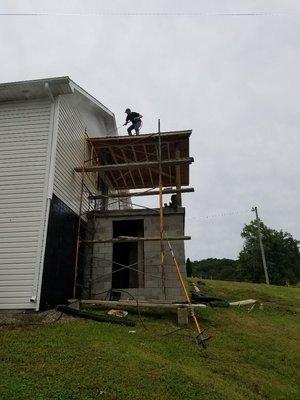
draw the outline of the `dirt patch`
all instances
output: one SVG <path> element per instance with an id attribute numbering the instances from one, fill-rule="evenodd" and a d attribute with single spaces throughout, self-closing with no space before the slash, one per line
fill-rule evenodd
<path id="1" fill-rule="evenodd" d="M 0 313 L 0 329 L 6 327 L 16 327 L 24 325 L 38 325 L 58 323 L 64 323 L 72 321 L 77 319 L 75 317 L 64 314 L 54 309 L 40 312 L 25 311 L 20 313 L 10 312 Z"/>

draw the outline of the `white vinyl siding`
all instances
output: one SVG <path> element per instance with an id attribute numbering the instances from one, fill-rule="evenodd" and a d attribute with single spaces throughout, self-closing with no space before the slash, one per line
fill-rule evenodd
<path id="1" fill-rule="evenodd" d="M 78 214 L 80 201 L 81 179 L 80 173 L 74 172 L 74 168 L 82 165 L 84 153 L 85 127 L 80 117 L 79 111 L 69 102 L 67 96 L 61 96 L 59 106 L 58 127 L 56 153 L 54 183 L 53 193 L 60 199 L 72 210 Z"/>
<path id="2" fill-rule="evenodd" d="M 29 101 L 23 101 L 0 103 L 0 309 L 17 309 L 36 308 L 35 304 L 30 301 L 39 272 L 40 260 L 40 245 L 42 228 L 41 224 L 45 211 L 45 190 L 47 167 L 47 157 L 51 112 L 51 104 L 49 100 L 33 100 Z"/>

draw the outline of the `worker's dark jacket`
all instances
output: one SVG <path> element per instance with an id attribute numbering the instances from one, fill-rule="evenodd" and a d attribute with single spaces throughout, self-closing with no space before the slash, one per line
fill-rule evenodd
<path id="1" fill-rule="evenodd" d="M 126 118 L 126 122 L 132 121 L 131 122 L 133 123 L 131 124 L 135 124 L 140 121 L 141 121 L 140 114 L 136 112 L 131 112 Z"/>

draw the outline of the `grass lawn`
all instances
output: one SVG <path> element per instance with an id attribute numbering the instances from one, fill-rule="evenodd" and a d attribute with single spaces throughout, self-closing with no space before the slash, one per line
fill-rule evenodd
<path id="1" fill-rule="evenodd" d="M 166 336 L 161 335 L 177 328 L 170 316 L 158 319 L 150 316 L 145 317 L 146 329 L 142 327 L 136 315 L 137 327 L 133 328 L 81 320 L 74 320 L 46 325 L 33 325 L 18 327 L 1 327 L 0 332 L 0 400 L 76 399 L 80 400 L 97 399 L 151 400 L 156 399 L 239 400 L 246 399 L 295 400 L 300 398 L 299 383 L 299 317 L 300 289 L 296 288 L 216 281 L 204 281 L 203 292 L 225 297 L 230 301 L 252 298 L 258 299 L 263 305 L 248 312 L 249 307 L 214 308 L 200 309 L 200 322 L 213 337 L 206 351 L 197 346 L 191 337 L 191 331 L 185 330 Z M 136 328 L 135 335 L 128 332 Z"/>

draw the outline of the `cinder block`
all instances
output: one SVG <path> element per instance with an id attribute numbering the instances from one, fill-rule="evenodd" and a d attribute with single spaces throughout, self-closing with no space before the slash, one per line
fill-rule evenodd
<path id="1" fill-rule="evenodd" d="M 162 289 L 157 288 L 157 289 L 152 288 L 149 292 L 149 297 L 152 299 L 163 299 L 164 297 Z"/>
<path id="2" fill-rule="evenodd" d="M 111 281 L 105 281 L 103 287 L 104 285 L 104 289 L 107 290 L 111 288 Z"/>
<path id="3" fill-rule="evenodd" d="M 149 281 L 146 281 L 145 284 L 145 288 L 158 288 L 162 287 L 162 281 L 160 280 L 153 280 Z"/>
<path id="4" fill-rule="evenodd" d="M 189 322 L 188 308 L 186 307 L 179 307 L 177 310 L 177 316 L 178 326 L 183 327 L 188 326 Z"/>
<path id="5" fill-rule="evenodd" d="M 177 289 L 181 288 L 180 282 L 178 281 L 172 280 L 168 280 L 167 282 L 166 280 L 165 286 L 166 288 Z"/>
<path id="6" fill-rule="evenodd" d="M 162 272 L 160 264 L 160 242 L 146 242 L 143 244 L 144 252 L 144 280 L 145 288 L 127 290 L 133 290 L 137 297 L 148 299 L 152 297 L 163 301 L 162 282 Z M 101 282 L 94 282 L 94 289 L 100 289 L 104 290 L 104 286 L 111 285 L 112 251 L 113 247 L 111 243 L 100 243 L 94 245 L 94 254 L 92 270 L 92 274 L 93 278 L 102 274 L 108 274 L 101 278 Z M 100 240 L 112 237 L 113 220 L 121 220 L 134 219 L 134 210 L 130 211 L 130 217 L 128 209 L 123 212 L 116 211 L 116 215 L 104 216 L 98 216 L 94 222 L 90 221 L 89 226 L 95 229 L 95 238 Z M 173 210 L 169 209 L 164 209 L 164 225 L 168 236 L 183 235 L 184 231 L 184 209 Z M 174 267 L 172 258 L 168 249 L 167 243 L 164 243 L 165 255 L 165 283 L 169 291 L 169 299 L 174 300 L 171 296 L 178 296 L 178 279 L 176 271 Z M 140 211 L 137 211 L 137 216 L 144 221 L 144 236 L 159 236 L 159 215 L 149 212 L 145 212 L 142 217 Z M 185 276 L 185 263 L 184 242 L 173 241 L 172 246 L 184 278 Z M 90 258 L 86 257 L 86 279 L 89 279 Z M 87 255 L 91 253 L 87 252 Z"/>
<path id="7" fill-rule="evenodd" d="M 156 278 L 160 276 L 162 272 L 161 269 L 161 267 L 157 265 L 147 265 L 144 271 L 146 277 L 155 278 L 156 276 Z M 152 275 L 154 276 L 151 276 Z"/>
<path id="8" fill-rule="evenodd" d="M 182 290 L 178 288 L 179 289 L 170 288 L 166 288 L 166 293 L 167 299 L 169 299 L 173 301 L 177 301 L 179 302 L 184 301 L 186 300 L 182 291 Z"/>

